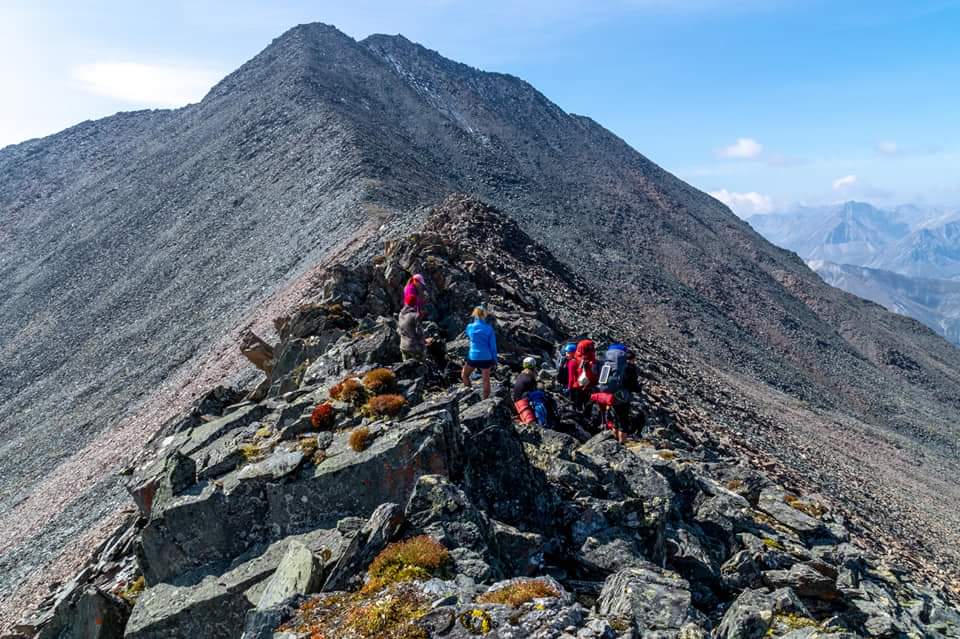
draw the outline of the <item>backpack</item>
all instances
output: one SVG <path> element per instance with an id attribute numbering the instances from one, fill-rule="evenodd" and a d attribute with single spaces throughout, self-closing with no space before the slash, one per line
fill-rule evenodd
<path id="1" fill-rule="evenodd" d="M 527 400 L 533 410 L 539 425 L 543 427 L 550 427 L 550 421 L 549 410 L 547 404 L 547 400 L 545 392 L 541 390 L 536 390 L 528 393 Z"/>
<path id="2" fill-rule="evenodd" d="M 612 349 L 606 351 L 600 371 L 598 389 L 607 392 L 620 395 L 619 391 L 624 390 L 624 386 L 625 374 L 627 366 L 627 353 L 623 350 L 616 350 Z"/>

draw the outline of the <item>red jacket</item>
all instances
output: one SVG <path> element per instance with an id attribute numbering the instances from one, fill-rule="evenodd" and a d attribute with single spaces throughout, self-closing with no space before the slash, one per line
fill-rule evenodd
<path id="1" fill-rule="evenodd" d="M 594 343 L 590 340 L 583 340 L 578 343 L 574 358 L 569 361 L 567 365 L 568 369 L 568 389 L 573 390 L 588 390 L 594 387 L 598 382 L 599 375 L 597 369 Z M 585 372 L 588 381 L 586 385 L 581 385 L 579 379 L 581 372 Z"/>

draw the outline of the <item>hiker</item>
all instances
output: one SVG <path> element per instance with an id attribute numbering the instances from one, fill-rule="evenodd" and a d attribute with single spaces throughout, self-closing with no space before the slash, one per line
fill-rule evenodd
<path id="1" fill-rule="evenodd" d="M 438 326 L 432 322 L 427 322 L 424 332 L 426 336 L 426 353 L 436 368 L 441 374 L 445 379 L 448 363 L 446 343 L 442 337 Z"/>
<path id="2" fill-rule="evenodd" d="M 414 305 L 404 305 L 398 316 L 398 331 L 400 338 L 400 350 L 403 361 L 412 360 L 423 360 L 427 344 L 424 337 L 420 321 L 420 314 Z"/>
<path id="3" fill-rule="evenodd" d="M 543 390 L 539 388 L 536 370 L 536 361 L 534 357 L 528 356 L 523 359 L 521 373 L 516 377 L 512 392 L 515 407 L 522 423 L 527 424 L 536 423 L 545 428 L 555 429 L 559 422 L 556 407 L 551 397 Z"/>
<path id="4" fill-rule="evenodd" d="M 640 391 L 639 376 L 635 361 L 635 356 L 624 344 L 615 343 L 610 346 L 604 354 L 603 362 L 600 368 L 598 379 L 597 392 L 592 394 L 590 398 L 600 409 L 602 424 L 613 432 L 619 443 L 625 443 L 627 438 L 633 431 L 630 412 L 632 393 Z"/>
<path id="5" fill-rule="evenodd" d="M 424 310 L 427 301 L 426 288 L 426 282 L 423 274 L 417 273 L 412 276 L 408 281 L 404 289 L 403 302 L 404 306 L 412 306 L 421 318 L 425 315 Z"/>
<path id="6" fill-rule="evenodd" d="M 568 389 L 569 368 L 569 363 L 574 357 L 576 346 L 576 342 L 567 342 L 563 348 L 561 353 L 556 362 L 557 374 L 557 385 L 566 393 Z"/>
<path id="7" fill-rule="evenodd" d="M 466 328 L 466 334 L 470 343 L 469 352 L 462 370 L 461 377 L 464 386 L 470 386 L 470 376 L 474 370 L 480 370 L 482 376 L 483 398 L 488 399 L 491 393 L 491 384 L 490 379 L 492 370 L 497 366 L 497 351 L 495 331 L 489 321 L 489 316 L 484 307 L 478 306 L 472 312 L 473 321 Z"/>
<path id="8" fill-rule="evenodd" d="M 574 409 L 581 414 L 585 414 L 589 408 L 590 395 L 598 380 L 598 375 L 596 367 L 596 357 L 594 341 L 585 338 L 577 344 L 573 357 L 568 363 L 567 372 L 568 370 L 567 386 Z"/>
<path id="9" fill-rule="evenodd" d="M 524 358 L 522 365 L 522 372 L 515 378 L 512 394 L 512 398 L 514 402 L 526 398 L 529 393 L 537 389 L 536 368 L 536 360 L 529 356 Z"/>

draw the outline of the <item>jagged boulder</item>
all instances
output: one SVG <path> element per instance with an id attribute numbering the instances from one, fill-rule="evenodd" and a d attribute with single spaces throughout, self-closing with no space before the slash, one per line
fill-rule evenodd
<path id="1" fill-rule="evenodd" d="M 237 639 L 243 630 L 246 614 L 267 596 L 268 603 L 282 592 L 310 589 L 321 577 L 321 567 L 314 563 L 313 556 L 329 556 L 341 553 L 346 541 L 336 529 L 314 531 L 303 535 L 284 539 L 267 546 L 255 547 L 230 562 L 215 562 L 197 570 L 179 575 L 175 580 L 154 585 L 140 595 L 128 622 L 125 637 L 129 639 L 169 639 L 173 637 L 203 637 L 211 639 Z M 271 593 L 271 579 L 277 577 Z M 284 572 L 277 576 L 277 570 L 284 567 Z"/>
<path id="2" fill-rule="evenodd" d="M 96 587 L 78 588 L 60 600 L 53 610 L 50 618 L 35 636 L 35 639 L 121 639 L 124 635 L 124 628 L 130 615 L 130 606 L 119 598 Z"/>
<path id="3" fill-rule="evenodd" d="M 609 620 L 615 628 L 632 629 L 644 637 L 670 639 L 676 638 L 684 626 L 691 623 L 699 625 L 703 620 L 702 616 L 692 605 L 692 596 L 687 582 L 675 573 L 660 569 L 650 563 L 622 570 L 609 576 L 605 582 L 597 604 L 598 613 Z"/>
<path id="4" fill-rule="evenodd" d="M 362 574 L 367 566 L 387 545 L 395 536 L 403 523 L 404 515 L 403 511 L 396 503 L 385 503 L 376 508 L 368 520 L 351 538 L 349 543 L 339 557 L 323 585 L 323 589 L 327 591 L 345 590 L 362 582 Z"/>
<path id="5" fill-rule="evenodd" d="M 268 376 L 270 376 L 275 364 L 275 352 L 273 347 L 264 340 L 258 336 L 251 330 L 245 330 L 240 337 L 240 351 L 252 364 L 262 371 Z"/>
<path id="6" fill-rule="evenodd" d="M 437 475 L 426 475 L 419 478 L 406 507 L 407 525 L 412 532 L 429 535 L 439 541 L 451 551 L 457 571 L 479 581 L 486 580 L 493 576 L 502 577 L 504 573 L 492 548 L 493 530 L 489 518 L 472 504 L 466 494 L 445 477 Z"/>
<path id="7" fill-rule="evenodd" d="M 829 543 L 836 540 L 825 523 L 801 509 L 790 504 L 791 499 L 788 493 L 778 486 L 771 486 L 766 488 L 761 492 L 758 502 L 758 508 L 784 526 L 795 532 L 803 539 L 809 542 L 822 540 Z"/>
<path id="8" fill-rule="evenodd" d="M 370 327 L 358 327 L 358 332 L 343 336 L 312 363 L 306 370 L 301 380 L 303 384 L 317 384 L 341 376 L 347 372 L 364 367 L 386 366 L 400 361 L 399 336 L 396 331 L 396 322 L 393 318 L 380 317 Z"/>
<path id="9" fill-rule="evenodd" d="M 744 590 L 726 612 L 715 632 L 718 639 L 760 639 L 766 636 L 778 617 L 787 617 L 795 623 L 806 621 L 812 622 L 809 611 L 789 587 L 771 592 L 766 590 Z"/>
<path id="10" fill-rule="evenodd" d="M 661 562 L 665 556 L 665 528 L 668 515 L 671 509 L 674 494 L 668 482 L 649 462 L 617 442 L 607 433 L 601 433 L 578 448 L 575 454 L 575 461 L 591 470 L 601 483 L 605 501 L 623 504 L 624 524 L 641 535 L 647 558 L 655 562 Z M 595 500 L 587 499 L 585 503 L 600 504 Z M 609 508 L 601 507 L 600 512 L 609 512 Z M 599 521 L 596 517 L 591 521 Z"/>
<path id="11" fill-rule="evenodd" d="M 836 582 L 837 572 L 835 568 L 821 562 L 795 563 L 789 570 L 767 571 L 763 573 L 763 581 L 772 588 L 789 588 L 802 598 L 808 598 L 826 601 L 834 601 L 839 599 L 841 595 L 837 588 Z"/>
<path id="12" fill-rule="evenodd" d="M 179 495 L 157 502 L 143 531 L 141 564 L 148 583 L 153 585 L 214 561 L 230 560 L 246 551 L 249 547 L 313 529 L 329 527 L 344 516 L 369 516 L 383 501 L 406 502 L 418 478 L 424 474 L 457 475 L 463 465 L 461 437 L 454 415 L 443 409 L 410 418 L 381 431 L 363 452 L 352 451 L 348 443 L 349 433 L 338 433 L 320 465 L 293 463 L 293 453 L 279 453 L 291 463 L 273 464 L 259 470 L 238 469 L 216 480 L 204 480 Z"/>
<path id="13" fill-rule="evenodd" d="M 492 397 L 460 411 L 460 423 L 463 431 L 465 462 L 463 486 L 471 501 L 491 517 L 512 525 L 529 522 L 537 526 L 552 521 L 559 499 L 542 471 L 530 463 L 519 435 L 514 425 L 512 412 L 506 401 L 499 397 Z"/>

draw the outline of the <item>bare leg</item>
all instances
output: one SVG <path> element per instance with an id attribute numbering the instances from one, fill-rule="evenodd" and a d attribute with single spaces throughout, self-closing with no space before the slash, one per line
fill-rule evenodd
<path id="1" fill-rule="evenodd" d="M 464 386 L 471 387 L 470 376 L 475 369 L 468 364 L 464 364 L 461 375 L 462 382 Z"/>
<path id="2" fill-rule="evenodd" d="M 483 399 L 488 399 L 491 394 L 491 369 L 488 368 L 482 371 Z"/>

